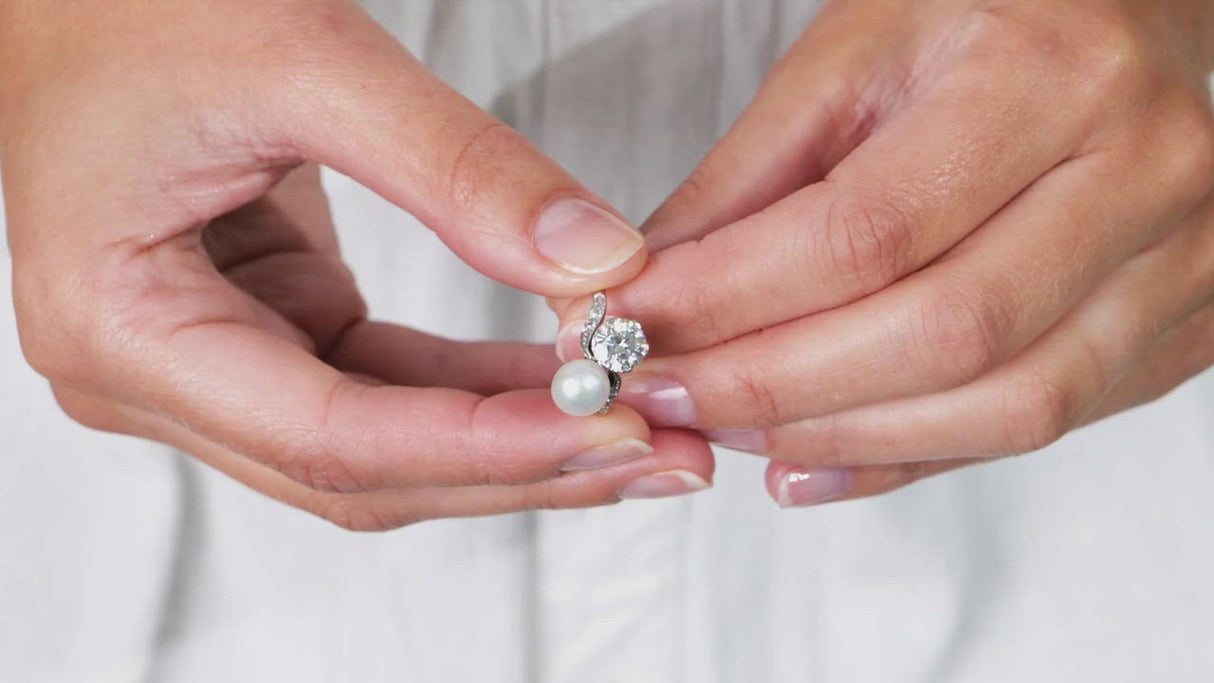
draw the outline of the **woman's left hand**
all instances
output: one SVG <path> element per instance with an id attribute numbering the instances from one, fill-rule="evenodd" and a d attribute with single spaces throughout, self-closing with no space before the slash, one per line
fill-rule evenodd
<path id="1" fill-rule="evenodd" d="M 1214 8 L 1189 0 L 837 0 L 828 6 L 771 73 L 753 104 L 646 226 L 654 256 L 638 279 L 609 293 L 612 311 L 644 323 L 655 354 L 625 381 L 622 398 L 656 425 L 695 426 L 720 443 L 770 456 L 767 489 L 784 506 L 882 493 L 920 478 L 994 457 L 1040 449 L 1079 425 L 1152 400 L 1214 363 L 1214 134 L 1208 88 Z M 573 354 L 586 302 L 554 302 L 563 319 L 562 348 Z"/>

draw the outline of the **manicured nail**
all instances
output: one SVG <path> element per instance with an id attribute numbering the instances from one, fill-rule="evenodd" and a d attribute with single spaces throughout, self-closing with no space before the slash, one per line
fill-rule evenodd
<path id="1" fill-rule="evenodd" d="M 621 387 L 620 400 L 640 412 L 653 427 L 681 427 L 693 425 L 696 420 L 696 411 L 688 391 L 679 382 L 663 377 L 652 376 L 648 377 L 625 377 Z"/>
<path id="2" fill-rule="evenodd" d="M 544 209 L 534 231 L 534 243 L 539 253 L 566 269 L 579 274 L 595 274 L 612 270 L 630 259 L 645 243 L 641 233 L 601 208 L 578 198 L 564 198 L 553 202 Z"/>
<path id="3" fill-rule="evenodd" d="M 582 357 L 580 341 L 580 335 L 584 322 L 582 321 L 576 321 L 565 326 L 559 331 L 555 346 L 557 356 L 561 361 L 566 362 L 574 358 L 578 358 Z"/>
<path id="4" fill-rule="evenodd" d="M 627 437 L 607 445 L 594 448 L 583 452 L 566 462 L 560 469 L 565 472 L 596 469 L 620 463 L 653 452 L 652 446 L 638 439 Z"/>
<path id="5" fill-rule="evenodd" d="M 621 499 L 657 498 L 684 495 L 700 491 L 710 488 L 711 484 L 696 474 L 685 470 L 674 470 L 645 476 L 628 484 L 618 493 Z"/>
<path id="6" fill-rule="evenodd" d="M 777 502 L 780 507 L 795 507 L 815 505 L 841 497 L 850 491 L 855 481 L 855 470 L 847 468 L 823 468 L 807 470 L 793 470 L 784 475 L 780 480 L 777 491 Z"/>
<path id="7" fill-rule="evenodd" d="M 740 451 L 752 453 L 762 453 L 767 445 L 764 431 L 754 430 L 700 430 L 707 440 L 714 444 Z"/>

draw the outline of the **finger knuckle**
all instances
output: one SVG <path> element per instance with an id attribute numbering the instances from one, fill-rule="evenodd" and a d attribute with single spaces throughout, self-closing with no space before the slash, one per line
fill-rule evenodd
<path id="1" fill-rule="evenodd" d="M 753 364 L 747 364 L 739 370 L 731 372 L 727 381 L 728 391 L 727 395 L 738 397 L 739 404 L 745 407 L 746 417 L 744 427 L 762 429 L 782 425 L 789 421 L 774 388 L 770 385 L 767 373 L 757 369 Z"/>
<path id="2" fill-rule="evenodd" d="M 90 338 L 86 330 L 80 329 L 85 321 L 85 315 L 75 315 L 73 306 L 59 304 L 65 297 L 42 286 L 41 279 L 17 267 L 13 277 L 14 303 L 20 348 L 27 363 L 39 374 L 53 382 L 70 383 L 78 377 L 84 368 L 84 341 Z"/>
<path id="3" fill-rule="evenodd" d="M 501 458 L 501 453 L 469 454 L 465 461 L 466 465 L 457 476 L 458 486 L 511 486 L 527 484 L 537 481 L 545 475 L 536 473 L 536 466 L 528 462 L 520 462 L 516 459 Z"/>
<path id="4" fill-rule="evenodd" d="M 341 495 L 329 498 L 316 511 L 319 516 L 342 529 L 359 532 L 383 532 L 403 527 L 420 520 L 395 515 L 390 518 L 384 514 L 378 505 L 357 496 Z"/>
<path id="5" fill-rule="evenodd" d="M 962 46 L 969 52 L 986 61 L 1015 59 L 1020 62 L 1027 59 L 1040 60 L 1042 66 L 1051 66 L 1061 59 L 1068 45 L 1064 33 L 1058 25 L 1038 20 L 1033 14 L 1024 12 L 1015 4 L 1003 2 L 987 2 L 964 16 L 960 33 Z"/>
<path id="6" fill-rule="evenodd" d="M 98 399 L 80 394 L 53 382 L 51 387 L 54 398 L 62 411 L 71 419 L 77 423 L 87 428 L 104 432 L 123 432 L 123 423 L 116 411 L 104 402 Z"/>
<path id="7" fill-rule="evenodd" d="M 296 86 L 305 85 L 309 77 L 336 81 L 339 88 L 343 76 L 348 77 L 347 71 L 361 66 L 363 79 L 354 81 L 360 87 L 368 76 L 366 59 L 385 59 L 396 55 L 393 47 L 380 32 L 368 31 L 364 16 L 352 11 L 347 3 L 330 0 L 279 1 L 266 8 L 273 15 L 266 21 L 260 22 L 261 34 L 257 43 L 238 45 L 235 55 L 249 61 L 251 51 L 255 51 L 259 69 L 281 73 L 283 84 Z M 257 82 L 266 83 L 264 77 Z"/>
<path id="8" fill-rule="evenodd" d="M 339 381 L 332 385 L 315 420 L 304 423 L 281 423 L 272 425 L 263 442 L 251 445 L 245 454 L 260 462 L 267 463 L 288 478 L 314 491 L 329 493 L 353 493 L 373 490 L 368 473 L 351 461 L 354 446 L 335 437 L 336 432 L 331 427 L 337 413 L 352 394 L 368 391 L 370 387 L 355 382 Z"/>
<path id="9" fill-rule="evenodd" d="M 920 461 L 891 466 L 884 469 L 877 485 L 875 493 L 888 493 L 902 488 L 927 477 L 931 475 L 933 463 L 929 461 Z"/>
<path id="10" fill-rule="evenodd" d="M 677 204 L 682 206 L 695 207 L 709 205 L 716 199 L 713 195 L 721 185 L 718 178 L 719 172 L 716 166 L 706 163 L 698 167 L 675 189 L 666 205 Z"/>
<path id="11" fill-rule="evenodd" d="M 1208 196 L 1214 181 L 1214 115 L 1205 101 L 1197 102 L 1187 101 L 1171 108 L 1168 113 L 1168 124 L 1164 129 L 1168 137 L 1162 148 L 1166 155 L 1162 182 L 1175 187 L 1181 195 L 1179 200 L 1191 205 Z"/>
<path id="12" fill-rule="evenodd" d="M 1078 424 L 1082 417 L 1080 401 L 1077 392 L 1061 379 L 1040 371 L 1033 371 L 1023 376 L 1012 384 L 1006 395 L 1007 405 L 1004 430 L 1008 453 L 1027 453 L 1045 448 L 1060 439 Z"/>
<path id="13" fill-rule="evenodd" d="M 882 288 L 901 277 L 906 271 L 909 264 L 909 252 L 915 230 L 907 211 L 897 208 L 891 201 L 851 198 L 833 199 L 827 209 L 819 243 L 811 244 L 807 262 L 820 263 L 823 250 L 826 263 L 833 273 L 852 281 L 857 294 L 865 294 Z"/>
<path id="14" fill-rule="evenodd" d="M 913 313 L 910 328 L 911 348 L 935 376 L 945 378 L 950 385 L 962 384 L 985 374 L 1002 361 L 1012 322 L 999 294 L 991 292 L 982 286 L 970 285 L 942 287 L 934 296 L 928 299 Z"/>
<path id="15" fill-rule="evenodd" d="M 551 434 L 533 441 L 530 448 L 525 451 L 503 444 L 500 428 L 502 413 L 494 401 L 481 397 L 467 414 L 463 432 L 469 436 L 459 452 L 459 465 L 451 475 L 456 485 L 465 486 L 507 486 L 533 483 L 552 475 L 557 466 L 543 458 L 536 458 L 531 454 L 559 452 L 559 436 Z"/>
<path id="16" fill-rule="evenodd" d="M 372 489 L 343 455 L 322 446 L 303 446 L 296 445 L 285 447 L 271 447 L 272 454 L 268 459 L 278 471 L 292 480 L 312 490 L 327 493 L 354 493 L 368 491 Z M 257 459 L 265 459 L 267 456 L 253 456 Z"/>
<path id="17" fill-rule="evenodd" d="M 146 265 L 123 267 L 116 265 L 112 253 L 103 253 L 71 272 L 63 272 L 38 263 L 26 263 L 14 269 L 14 291 L 20 343 L 28 363 L 40 374 L 52 381 L 102 395 L 118 385 L 116 374 L 141 362 L 154 334 L 180 314 L 172 301 L 144 293 L 149 289 Z"/>
<path id="18" fill-rule="evenodd" d="M 522 503 L 521 507 L 525 510 L 549 510 L 569 507 L 552 485 L 538 485 L 527 487 L 522 494 Z"/>
<path id="19" fill-rule="evenodd" d="M 1127 86 L 1145 84 L 1147 61 L 1141 38 L 1129 20 L 1120 13 L 1061 7 L 1047 14 L 1021 3 L 991 2 L 975 9 L 968 16 L 967 44 L 993 61 L 992 66 L 1006 69 L 1010 61 L 1050 81 L 1080 88 L 1079 92 L 1088 91 L 1101 100 L 1113 95 L 1124 97 Z"/>
<path id="20" fill-rule="evenodd" d="M 722 340 L 731 336 L 730 331 L 722 327 L 720 318 L 714 308 L 709 289 L 691 278 L 671 279 L 662 290 L 660 301 L 661 311 L 646 315 L 646 319 L 660 321 L 660 325 L 655 327 L 661 336 L 679 339 L 710 340 Z M 698 248 L 698 243 L 688 243 L 684 248 Z M 644 316 L 647 312 L 641 311 Z"/>
<path id="21" fill-rule="evenodd" d="M 783 457 L 792 457 L 796 454 L 792 451 L 813 454 L 810 462 L 814 467 L 840 468 L 855 464 L 851 461 L 857 456 L 855 432 L 846 428 L 835 415 L 825 415 L 800 424 L 798 438 L 787 444 L 780 454 Z"/>
<path id="22" fill-rule="evenodd" d="M 527 156 L 530 144 L 525 137 L 500 121 L 492 120 L 475 127 L 470 133 L 465 133 L 463 140 L 457 147 L 451 159 L 446 187 L 449 200 L 456 209 L 466 214 L 474 214 L 482 203 L 485 190 L 499 182 L 503 174 L 503 167 L 509 160 Z"/>
<path id="23" fill-rule="evenodd" d="M 1071 40 L 1074 45 L 1070 55 L 1079 77 L 1092 86 L 1092 90 L 1103 98 L 1112 97 L 1124 98 L 1130 89 L 1144 87 L 1148 84 L 1149 64 L 1139 36 L 1129 23 L 1118 17 L 1107 15 L 1097 14 L 1072 28 Z"/>
<path id="24" fill-rule="evenodd" d="M 40 375 L 53 382 L 62 382 L 71 381 L 75 364 L 70 361 L 72 354 L 63 353 L 44 331 L 29 323 L 22 323 L 19 319 L 18 324 L 20 348 L 27 364 Z"/>

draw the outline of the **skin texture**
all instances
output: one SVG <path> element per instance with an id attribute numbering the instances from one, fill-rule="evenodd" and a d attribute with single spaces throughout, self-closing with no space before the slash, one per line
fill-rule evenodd
<path id="1" fill-rule="evenodd" d="M 714 461 L 703 438 L 687 430 L 653 430 L 627 407 L 595 420 L 570 419 L 553 406 L 546 388 L 557 365 L 550 346 L 453 342 L 369 318 L 339 249 L 315 164 L 328 164 L 417 216 L 469 264 L 497 280 L 546 296 L 578 296 L 627 281 L 646 259 L 642 238 L 540 151 L 431 75 L 351 1 L 79 2 L 68 13 L 56 1 L 0 1 L 0 149 L 21 344 L 31 365 L 48 378 L 64 411 L 86 426 L 170 443 L 264 493 L 352 529 L 385 529 L 431 518 L 613 503 L 622 496 L 688 492 L 711 480 Z M 555 239 L 548 209 L 560 202 L 566 216 L 605 215 L 597 240 Z M 621 439 L 637 457 L 599 469 L 564 473 L 562 467 L 583 452 L 620 454 Z M 566 268 L 551 249 L 589 245 L 603 248 Z M 598 209 L 570 213 L 570 199 L 580 199 Z"/>
<path id="2" fill-rule="evenodd" d="M 1209 91 L 1211 11 L 1201 2 L 1094 0 L 917 1 L 837 0 L 828 6 L 770 74 L 752 104 L 688 179 L 644 226 L 654 255 L 638 278 L 609 292 L 613 313 L 643 320 L 654 350 L 620 399 L 641 409 L 653 423 L 698 427 L 718 440 L 770 457 L 767 490 L 784 505 L 880 494 L 929 475 L 1043 447 L 1081 425 L 1155 399 L 1214 363 L 1214 224 L 1210 204 L 1214 143 Z M 552 301 L 564 324 L 559 348 L 571 349 L 570 329 L 588 305 L 583 299 Z M 657 386 L 670 398 L 683 386 L 692 407 L 664 408 L 644 388 Z M 831 488 L 790 500 L 793 484 L 822 475 Z"/>

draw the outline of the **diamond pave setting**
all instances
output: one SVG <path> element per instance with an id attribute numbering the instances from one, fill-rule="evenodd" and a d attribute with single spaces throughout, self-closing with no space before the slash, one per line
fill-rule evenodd
<path id="1" fill-rule="evenodd" d="M 593 359 L 606 369 L 622 374 L 630 372 L 648 354 L 649 346 L 640 324 L 636 321 L 607 315 L 593 333 L 589 346 Z"/>

